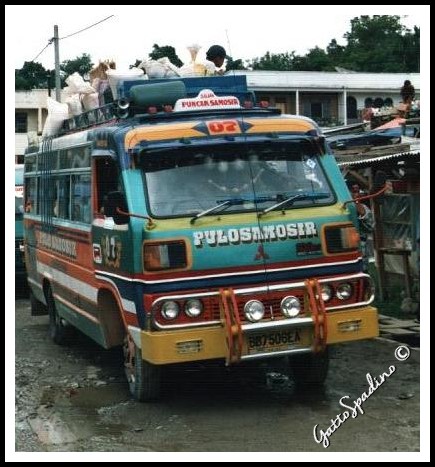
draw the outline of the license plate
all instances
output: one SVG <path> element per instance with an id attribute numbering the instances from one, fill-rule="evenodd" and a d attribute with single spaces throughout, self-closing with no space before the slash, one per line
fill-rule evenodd
<path id="1" fill-rule="evenodd" d="M 247 349 L 249 354 L 272 352 L 287 350 L 300 346 L 301 340 L 301 329 L 290 329 L 292 330 L 276 331 L 272 331 L 255 334 L 247 336 Z"/>

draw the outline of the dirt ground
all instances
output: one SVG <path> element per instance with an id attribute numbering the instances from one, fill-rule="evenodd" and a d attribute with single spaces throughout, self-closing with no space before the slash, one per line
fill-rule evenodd
<path id="1" fill-rule="evenodd" d="M 401 451 L 416 452 L 420 450 L 420 403 L 419 380 L 420 351 L 413 348 L 407 361 L 397 361 L 395 354 L 398 343 L 377 339 L 336 346 L 332 352 L 329 375 L 324 389 L 310 392 L 297 390 L 292 380 L 282 375 L 272 365 L 264 364 L 260 368 L 229 372 L 214 368 L 168 369 L 161 400 L 151 403 L 138 403 L 130 397 L 122 366 L 122 358 L 118 349 L 105 351 L 80 333 L 70 347 L 58 347 L 48 339 L 48 317 L 31 317 L 28 299 L 16 299 L 15 396 L 15 452 L 42 452 L 65 451 L 72 452 L 271 452 L 390 452 Z M 354 401 L 369 391 L 368 372 L 377 382 L 383 372 L 392 373 L 361 405 L 361 412 L 355 408 Z M 315 424 L 318 442 L 314 437 Z"/>

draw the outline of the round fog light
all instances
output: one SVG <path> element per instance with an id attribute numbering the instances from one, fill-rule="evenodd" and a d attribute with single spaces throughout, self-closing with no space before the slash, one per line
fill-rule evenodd
<path id="1" fill-rule="evenodd" d="M 289 296 L 284 298 L 281 302 L 281 310 L 284 316 L 288 317 L 289 318 L 294 318 L 300 313 L 301 307 L 299 300 L 295 297 L 293 296 Z"/>
<path id="2" fill-rule="evenodd" d="M 352 288 L 351 284 L 347 283 L 343 283 L 338 286 L 336 292 L 337 298 L 341 300 L 347 300 L 351 297 L 352 293 Z"/>
<path id="3" fill-rule="evenodd" d="M 256 322 L 262 319 L 264 315 L 265 309 L 264 311 L 264 306 L 260 301 L 256 300 L 250 300 L 245 304 L 244 309 L 244 313 L 247 319 L 252 322 Z"/>
<path id="4" fill-rule="evenodd" d="M 191 299 L 186 302 L 184 310 L 187 316 L 194 318 L 199 316 L 202 312 L 203 310 L 203 306 L 201 301 L 197 299 Z"/>
<path id="5" fill-rule="evenodd" d="M 321 292 L 322 300 L 325 302 L 329 301 L 332 297 L 333 293 L 331 286 L 327 284 L 321 284 L 320 289 L 321 287 Z"/>
<path id="6" fill-rule="evenodd" d="M 179 312 L 179 306 L 177 302 L 173 301 L 167 301 L 165 302 L 164 302 L 161 309 L 161 313 L 164 318 L 168 320 L 172 320 L 176 318 L 178 316 Z"/>

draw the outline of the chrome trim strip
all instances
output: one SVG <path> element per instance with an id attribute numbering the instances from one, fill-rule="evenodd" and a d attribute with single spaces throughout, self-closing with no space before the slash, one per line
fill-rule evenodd
<path id="1" fill-rule="evenodd" d="M 42 291 L 42 287 L 43 288 L 41 284 L 40 284 L 36 281 L 28 276 L 27 278 L 28 282 L 32 283 L 35 286 L 41 289 Z"/>
<path id="2" fill-rule="evenodd" d="M 302 348 L 298 349 L 291 349 L 283 351 L 274 352 L 270 352 L 255 354 L 245 355 L 241 356 L 241 360 L 250 360 L 267 358 L 272 357 L 277 357 L 285 355 L 296 354 L 308 353 L 312 352 L 312 348 Z"/>
<path id="3" fill-rule="evenodd" d="M 290 329 L 296 327 L 305 327 L 313 324 L 313 321 L 311 317 L 306 317 L 304 318 L 287 318 L 282 320 L 276 321 L 278 320 L 273 321 L 273 320 L 265 322 L 254 323 L 242 324 L 242 331 L 247 333 L 256 331 L 261 330 L 266 330 L 280 328 L 288 328 Z"/>
<path id="4" fill-rule="evenodd" d="M 152 307 L 153 307 L 158 304 L 159 304 L 160 301 L 167 300 L 186 299 L 184 298 L 201 297 L 214 296 L 219 295 L 218 291 L 214 292 L 205 292 L 192 294 L 188 294 L 182 295 L 184 294 L 173 295 L 163 296 L 158 298 L 153 302 Z"/>
<path id="5" fill-rule="evenodd" d="M 351 303 L 349 304 L 332 307 L 325 307 L 325 310 L 329 312 L 334 312 L 332 311 L 338 310 L 355 307 L 365 306 L 371 304 L 374 300 L 374 295 L 372 295 L 370 299 L 368 301 L 362 302 Z"/>
<path id="6" fill-rule="evenodd" d="M 201 327 L 209 326 L 213 325 L 222 325 L 221 321 L 211 321 L 192 323 L 183 324 L 167 325 L 163 325 L 154 320 L 153 321 L 153 325 L 157 328 L 161 330 L 170 330 L 185 329 Z"/>

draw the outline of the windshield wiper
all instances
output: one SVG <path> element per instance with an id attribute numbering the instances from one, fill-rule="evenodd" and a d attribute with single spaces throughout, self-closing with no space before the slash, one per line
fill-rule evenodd
<path id="1" fill-rule="evenodd" d="M 231 206 L 243 204 L 247 202 L 256 203 L 271 201 L 277 198 L 274 196 L 262 196 L 264 197 L 250 198 L 235 198 L 224 200 L 220 203 L 210 208 L 200 212 L 197 214 L 190 220 L 190 224 L 194 224 L 197 219 L 202 217 L 208 214 L 218 211 L 222 211 Z"/>
<path id="2" fill-rule="evenodd" d="M 277 201 L 280 197 L 281 199 L 279 202 L 267 208 L 260 212 L 258 216 L 260 217 L 266 214 L 271 211 L 275 210 L 282 206 L 290 204 L 297 200 L 305 199 L 309 199 L 311 200 L 328 198 L 330 195 L 330 193 L 322 192 L 315 193 L 309 192 L 300 192 L 286 198 L 282 199 L 282 195 L 276 197 Z"/>

